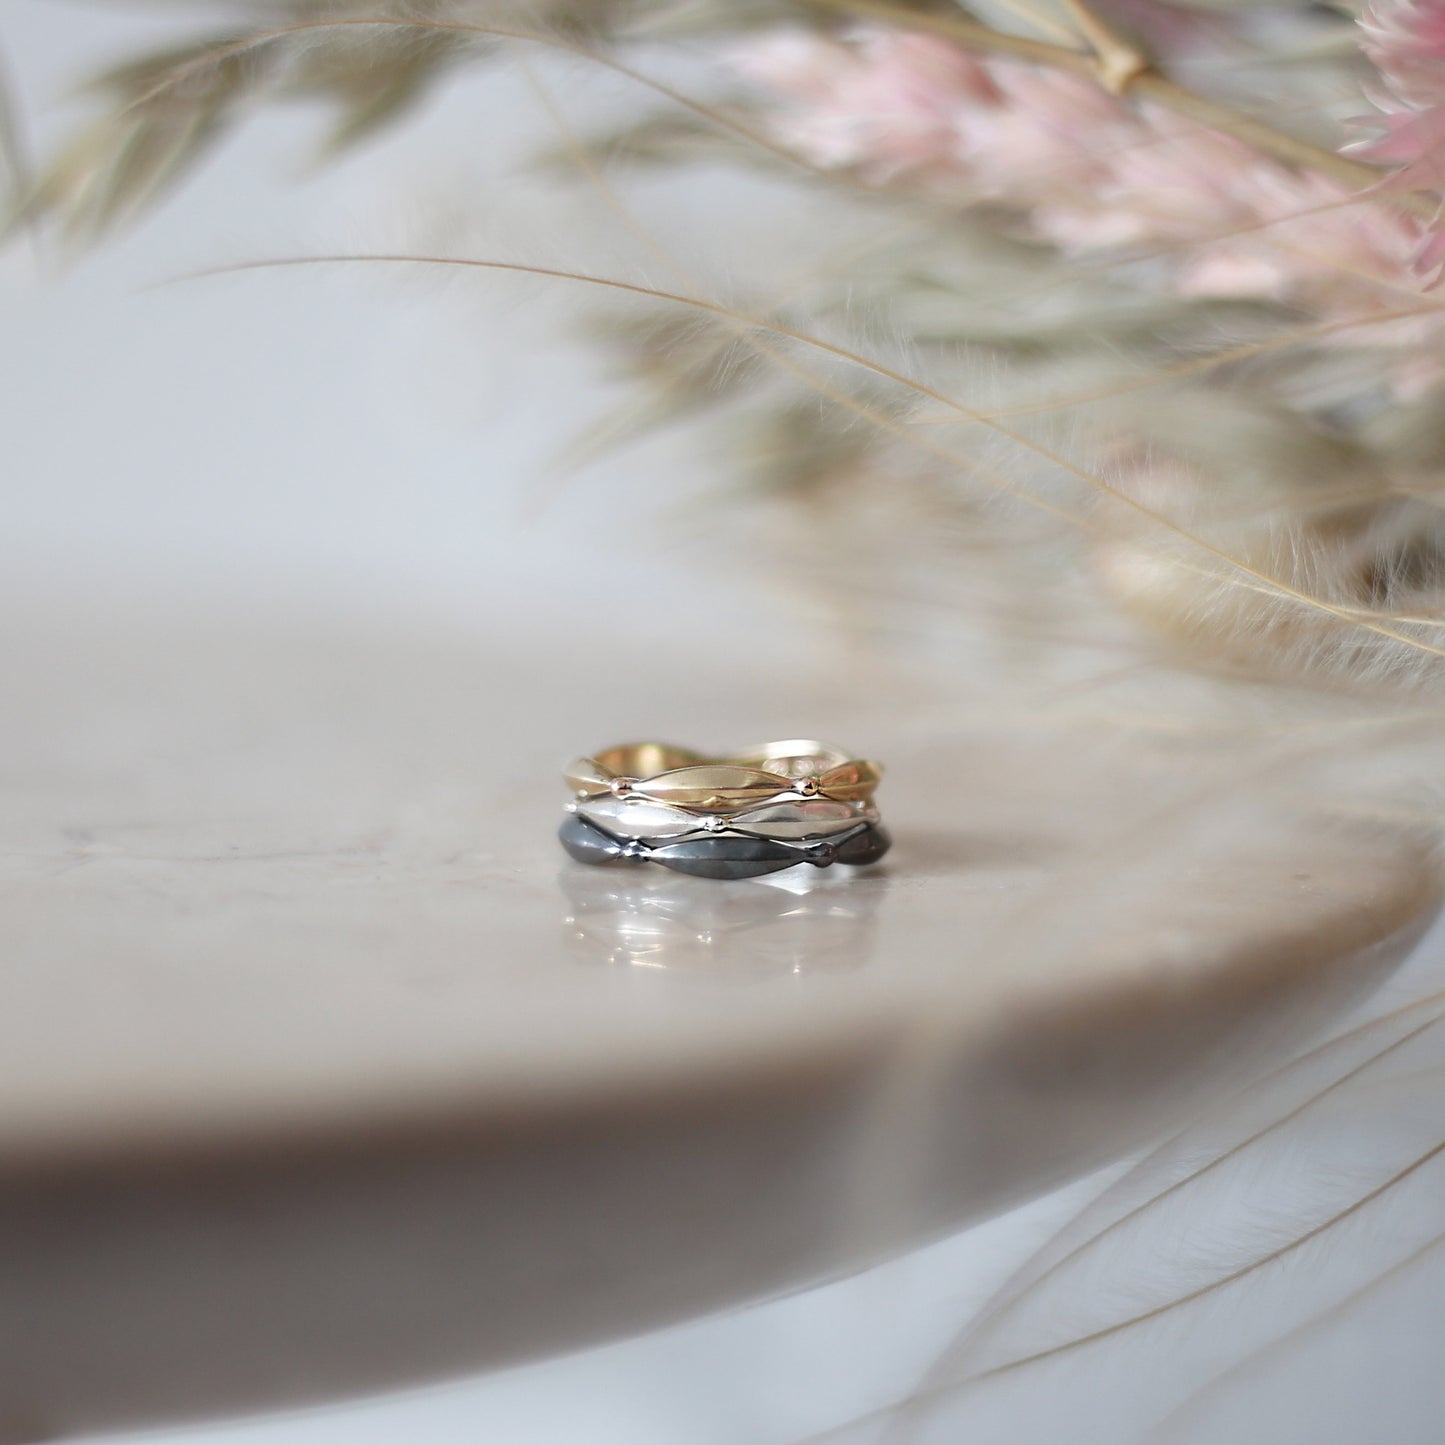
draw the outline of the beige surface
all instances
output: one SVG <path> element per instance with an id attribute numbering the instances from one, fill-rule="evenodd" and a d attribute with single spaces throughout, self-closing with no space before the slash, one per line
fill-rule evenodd
<path id="1" fill-rule="evenodd" d="M 25 618 L 5 643 L 0 743 L 0 1439 L 380 1388 L 631 1331 L 856 1268 L 1110 1156 L 1274 1057 L 1382 977 L 1434 909 L 1438 878 L 1425 839 L 1350 823 L 1266 757 L 1213 758 L 1049 722 L 961 723 L 898 691 L 722 665 L 716 678 L 586 664 L 606 648 L 517 643 L 508 653 L 467 639 L 118 615 Z M 889 765 L 878 799 L 897 845 L 885 868 L 730 884 L 569 864 L 551 838 L 563 797 L 555 771 L 576 753 L 645 733 L 701 747 L 820 733 Z"/>

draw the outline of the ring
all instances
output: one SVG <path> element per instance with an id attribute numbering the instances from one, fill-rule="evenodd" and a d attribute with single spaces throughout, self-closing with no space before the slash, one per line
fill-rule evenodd
<path id="1" fill-rule="evenodd" d="M 875 762 L 853 759 L 843 750 L 812 740 L 793 739 L 747 748 L 725 757 L 710 757 L 687 749 L 655 743 L 626 744 L 576 761 L 563 775 L 574 796 L 559 831 L 560 842 L 573 859 L 590 864 L 655 862 L 679 872 L 721 880 L 755 877 L 800 864 L 865 866 L 881 859 L 892 843 L 871 800 L 883 770 Z"/>
<path id="2" fill-rule="evenodd" d="M 580 801 L 610 794 L 615 797 L 640 797 L 701 812 L 730 813 L 754 804 L 789 795 L 838 801 L 862 801 L 871 797 L 882 774 L 878 763 L 851 760 L 844 751 L 809 740 L 791 740 L 712 760 L 685 749 L 650 743 L 623 745 L 575 762 L 564 777 Z"/>

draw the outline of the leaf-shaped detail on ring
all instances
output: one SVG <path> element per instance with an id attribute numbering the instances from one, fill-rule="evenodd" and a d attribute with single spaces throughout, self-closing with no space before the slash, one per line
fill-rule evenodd
<path id="1" fill-rule="evenodd" d="M 790 791 L 791 781 L 776 774 L 730 765 L 705 765 L 678 769 L 636 782 L 632 790 L 635 795 L 703 812 L 733 811 Z"/>
<path id="2" fill-rule="evenodd" d="M 650 859 L 676 871 L 697 876 L 719 879 L 738 879 L 759 876 L 793 866 L 804 860 L 797 849 L 771 840 L 732 835 L 662 845 L 651 850 Z"/>
<path id="3" fill-rule="evenodd" d="M 602 829 L 575 815 L 565 817 L 557 835 L 567 853 L 578 861 L 589 864 L 607 864 L 621 861 L 641 862 L 644 856 L 640 851 L 629 851 L 628 844 L 613 837 Z"/>
<path id="4" fill-rule="evenodd" d="M 713 832 L 722 830 L 787 841 L 819 838 L 853 830 L 861 823 L 876 821 L 878 814 L 872 805 L 795 797 L 771 798 L 762 804 L 734 812 L 701 814 L 635 794 L 622 799 L 607 794 L 576 804 L 579 815 L 619 838 L 646 838 L 655 842 L 681 838 L 704 829 Z"/>
<path id="5" fill-rule="evenodd" d="M 844 801 L 861 800 L 872 796 L 881 778 L 881 770 L 876 764 L 866 761 L 851 761 L 829 769 L 819 777 L 819 793 L 833 799 Z"/>
<path id="6" fill-rule="evenodd" d="M 612 781 L 617 775 L 591 758 L 580 758 L 570 765 L 564 774 L 564 779 L 568 786 L 580 796 L 595 796 L 609 791 Z"/>
<path id="7" fill-rule="evenodd" d="M 878 813 L 873 807 L 848 802 L 794 797 L 784 801 L 771 801 L 761 806 L 727 817 L 726 826 L 732 831 L 783 840 L 800 841 L 828 837 L 855 829 L 858 824 L 877 821 Z"/>
<path id="8" fill-rule="evenodd" d="M 620 838 L 645 838 L 660 841 L 697 832 L 704 821 L 695 814 L 639 796 L 620 798 L 604 795 L 577 804 L 580 816 Z"/>
<path id="9" fill-rule="evenodd" d="M 810 739 L 790 739 L 746 748 L 717 760 L 777 773 L 792 779 L 822 774 L 830 768 L 850 761 L 850 755 L 842 749 Z"/>

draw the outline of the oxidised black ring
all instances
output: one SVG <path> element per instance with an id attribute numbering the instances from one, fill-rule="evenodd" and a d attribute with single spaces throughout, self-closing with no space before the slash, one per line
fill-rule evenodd
<path id="1" fill-rule="evenodd" d="M 680 838 L 645 839 L 621 837 L 577 814 L 565 817 L 558 834 L 562 845 L 573 858 L 587 864 L 629 864 L 653 862 L 685 874 L 716 879 L 733 880 L 762 876 L 806 862 L 821 869 L 839 863 L 849 866 L 863 866 L 877 862 L 888 852 L 892 839 L 878 822 L 863 822 L 850 829 L 821 838 L 778 839 L 725 831 L 710 831 Z"/>

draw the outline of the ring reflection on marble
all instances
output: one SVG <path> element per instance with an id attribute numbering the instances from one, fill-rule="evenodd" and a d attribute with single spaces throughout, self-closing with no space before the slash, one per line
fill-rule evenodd
<path id="1" fill-rule="evenodd" d="M 837 874 L 808 870 L 770 875 L 749 888 L 720 889 L 710 881 L 659 869 L 566 868 L 559 879 L 568 910 L 562 926 L 568 949 L 578 963 L 674 974 L 713 975 L 735 981 L 765 975 L 848 972 L 863 966 L 869 956 L 877 910 L 885 895 L 881 889 L 852 887 Z"/>
<path id="2" fill-rule="evenodd" d="M 733 879 L 757 877 L 806 862 L 823 869 L 836 862 L 858 867 L 881 860 L 892 843 L 871 801 L 882 771 L 877 763 L 852 759 L 845 751 L 813 740 L 789 739 L 714 758 L 687 749 L 656 743 L 625 744 L 576 761 L 564 777 L 575 796 L 558 834 L 564 848 L 574 859 L 591 864 L 650 862 L 699 877 Z"/>

